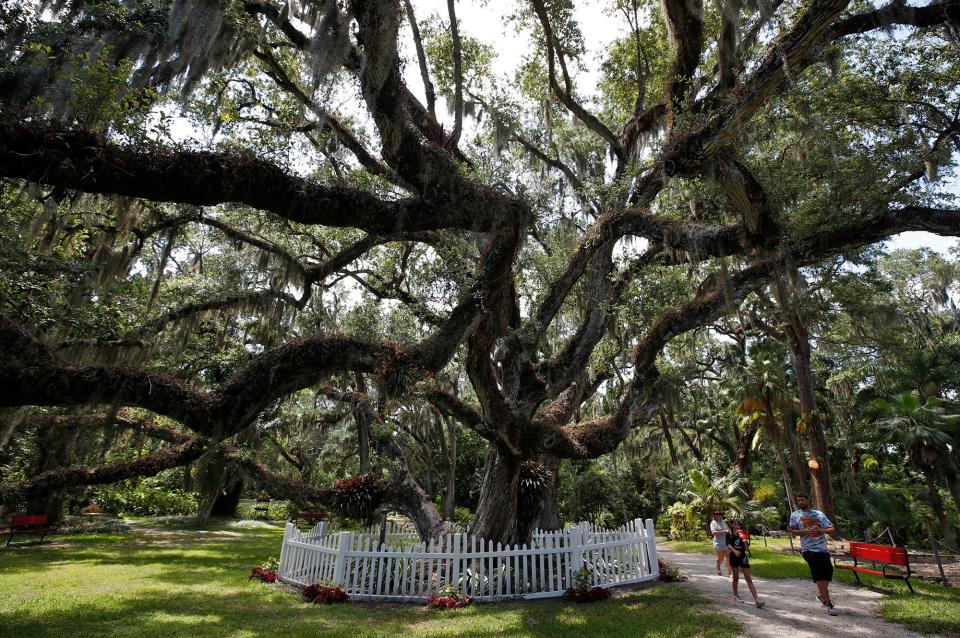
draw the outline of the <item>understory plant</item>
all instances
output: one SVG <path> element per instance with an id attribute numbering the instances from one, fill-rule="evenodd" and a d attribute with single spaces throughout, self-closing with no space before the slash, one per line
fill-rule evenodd
<path id="1" fill-rule="evenodd" d="M 347 602 L 350 596 L 344 591 L 340 585 L 329 581 L 321 581 L 321 582 L 310 585 L 303 589 L 302 595 L 305 600 L 318 604 L 331 604 L 341 602 Z"/>
<path id="2" fill-rule="evenodd" d="M 664 561 L 664 560 L 658 557 L 659 575 L 659 580 L 665 582 L 684 582 L 688 580 L 688 577 L 682 573 L 678 565 Z"/>
<path id="3" fill-rule="evenodd" d="M 610 593 L 607 589 L 597 586 L 591 586 L 592 575 L 590 570 L 585 564 L 573 574 L 574 580 L 574 586 L 567 589 L 564 594 L 564 599 L 580 603 L 595 602 L 604 600 L 610 597 Z"/>
<path id="4" fill-rule="evenodd" d="M 271 569 L 265 569 L 261 567 L 255 567 L 252 571 L 250 579 L 255 579 L 263 582 L 270 583 L 276 582 L 278 575 L 276 571 Z"/>
<path id="5" fill-rule="evenodd" d="M 471 604 L 472 600 L 470 597 L 460 592 L 452 586 L 444 587 L 438 594 L 431 595 L 427 601 L 427 606 L 432 609 L 437 609 L 441 610 L 461 608 L 465 607 Z"/>

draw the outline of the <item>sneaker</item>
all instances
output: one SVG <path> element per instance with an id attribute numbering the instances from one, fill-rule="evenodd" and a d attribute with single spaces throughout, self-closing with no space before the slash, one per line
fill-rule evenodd
<path id="1" fill-rule="evenodd" d="M 743 599 L 736 595 L 734 596 L 736 604 L 737 603 L 744 603 Z"/>
<path id="2" fill-rule="evenodd" d="M 764 602 L 757 600 L 756 603 L 756 607 L 761 609 L 764 608 L 765 604 Z"/>
<path id="3" fill-rule="evenodd" d="M 817 594 L 816 599 L 820 602 L 823 607 L 825 607 L 829 608 L 831 606 L 826 602 Z"/>
<path id="4" fill-rule="evenodd" d="M 827 604 L 827 609 L 828 615 L 834 616 L 838 616 L 838 612 L 835 608 L 833 604 L 829 604 L 828 606 Z"/>

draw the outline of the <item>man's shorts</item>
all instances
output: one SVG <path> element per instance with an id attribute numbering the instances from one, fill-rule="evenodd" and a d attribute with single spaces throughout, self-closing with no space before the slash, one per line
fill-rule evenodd
<path id="1" fill-rule="evenodd" d="M 741 556 L 736 555 L 731 553 L 730 558 L 730 566 L 732 567 L 750 569 L 749 557 L 745 554 Z"/>
<path id="2" fill-rule="evenodd" d="M 801 553 L 809 566 L 813 581 L 831 581 L 833 573 L 833 566 L 828 552 L 822 552 L 805 551 Z"/>

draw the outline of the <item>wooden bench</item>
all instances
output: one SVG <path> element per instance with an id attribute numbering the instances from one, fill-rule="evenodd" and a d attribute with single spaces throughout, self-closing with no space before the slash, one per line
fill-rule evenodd
<path id="1" fill-rule="evenodd" d="M 16 534 L 24 535 L 39 534 L 41 543 L 45 535 L 56 530 L 56 526 L 48 524 L 48 517 L 45 515 L 13 515 L 9 528 L 9 536 L 5 545 L 8 546 Z"/>
<path id="2" fill-rule="evenodd" d="M 900 579 L 906 583 L 911 593 L 915 593 L 909 580 L 912 575 L 907 552 L 904 548 L 870 544 L 866 543 L 850 542 L 850 552 L 853 564 L 834 559 L 834 564 L 837 569 L 844 569 L 852 571 L 856 578 L 858 585 L 862 585 L 858 573 L 864 573 L 879 576 L 890 579 Z M 859 561 L 871 561 L 873 564 L 872 568 L 864 567 Z M 876 569 L 877 564 L 881 564 L 881 569 Z"/>

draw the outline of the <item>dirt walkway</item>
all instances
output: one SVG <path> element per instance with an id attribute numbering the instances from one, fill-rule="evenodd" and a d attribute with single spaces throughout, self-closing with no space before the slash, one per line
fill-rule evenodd
<path id="1" fill-rule="evenodd" d="M 742 604 L 734 603 L 730 579 L 715 574 L 715 557 L 703 554 L 679 553 L 661 547 L 658 552 L 668 562 L 676 563 L 690 579 L 687 584 L 699 590 L 716 603 L 722 611 L 743 624 L 744 635 L 759 638 L 819 638 L 826 635 L 836 638 L 880 637 L 918 638 L 922 635 L 886 621 L 879 615 L 878 604 L 883 595 L 870 590 L 837 583 L 831 583 L 831 595 L 839 612 L 839 616 L 829 616 L 815 597 L 814 583 L 806 579 L 768 579 L 753 577 L 759 596 L 766 606 L 759 610 L 753 603 L 748 589 L 741 579 L 740 588 L 741 598 L 750 602 Z"/>

